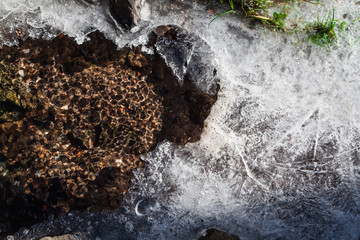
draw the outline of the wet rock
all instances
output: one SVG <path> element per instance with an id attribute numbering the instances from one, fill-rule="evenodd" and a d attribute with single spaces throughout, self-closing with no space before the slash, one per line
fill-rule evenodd
<path id="1" fill-rule="evenodd" d="M 212 228 L 206 231 L 206 235 L 199 238 L 199 240 L 239 240 L 241 239 L 237 237 L 229 234 L 220 230 Z"/>
<path id="2" fill-rule="evenodd" d="M 126 31 L 130 30 L 133 27 L 137 25 L 140 18 L 141 4 L 141 0 L 77 0 L 79 3 L 87 5 L 101 5 L 111 16 L 117 23 L 120 27 Z"/>
<path id="3" fill-rule="evenodd" d="M 164 123 L 161 135 L 164 138 L 178 144 L 185 144 L 188 142 L 195 142 L 199 140 L 204 125 L 204 121 L 210 113 L 211 106 L 215 103 L 219 88 L 215 67 L 212 61 L 213 57 L 209 46 L 205 43 L 199 37 L 189 33 L 176 26 L 159 26 L 150 35 L 147 47 L 154 49 L 154 56 L 149 56 L 152 60 L 152 71 L 148 79 L 154 83 L 155 89 L 163 96 L 164 114 Z M 197 71 L 190 70 L 197 69 Z M 168 77 L 175 75 L 175 77 Z"/>
<path id="4" fill-rule="evenodd" d="M 172 26 L 168 26 L 162 25 L 163 26 L 158 26 L 154 31 L 157 36 L 161 37 L 165 36 L 166 33 L 172 29 L 174 28 Z"/>
<path id="5" fill-rule="evenodd" d="M 123 29 L 128 30 L 137 25 L 139 20 L 140 20 L 141 0 L 109 0 L 109 6 L 110 12 L 113 17 L 117 22 Z"/>
<path id="6" fill-rule="evenodd" d="M 215 65 L 213 61 L 214 60 L 214 56 L 209 45 L 199 37 L 194 34 L 188 33 L 187 31 L 176 26 L 159 26 L 154 31 L 153 39 L 155 48 L 158 54 L 165 60 L 166 64 L 170 67 L 177 77 L 181 86 L 186 78 L 189 80 L 199 89 L 205 93 L 210 94 L 216 94 L 217 84 Z"/>

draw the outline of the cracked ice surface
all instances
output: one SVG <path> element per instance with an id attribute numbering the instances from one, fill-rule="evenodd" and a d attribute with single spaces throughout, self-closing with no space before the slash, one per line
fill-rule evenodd
<path id="1" fill-rule="evenodd" d="M 230 16 L 219 17 L 208 29 L 208 24 L 213 16 L 197 4 L 175 1 L 149 0 L 145 5 L 142 13 L 143 21 L 137 33 L 139 39 L 128 36 L 110 34 L 108 25 L 94 25 L 112 37 L 120 46 L 129 42 L 140 45 L 146 38 L 146 34 L 158 25 L 171 24 L 183 27 L 190 33 L 198 34 L 211 48 L 220 81 L 219 97 L 208 119 L 200 142 L 181 147 L 165 142 L 161 144 L 144 158 L 148 162 L 147 167 L 136 172 L 134 182 L 125 204 L 126 211 L 102 217 L 103 227 L 90 217 L 88 222 L 96 222 L 97 231 L 93 231 L 91 237 L 119 239 L 125 233 L 139 239 L 192 239 L 207 227 L 218 227 L 245 239 L 358 239 L 360 235 L 360 176 L 360 129 L 360 73 L 359 44 L 349 47 L 360 35 L 359 27 L 354 25 L 351 32 L 339 34 L 338 48 L 329 52 L 324 49 L 306 42 L 299 46 L 293 36 L 263 35 L 263 29 L 251 30 Z M 360 15 L 360 8 L 355 1 L 329 1 L 325 9 L 307 5 L 309 17 L 316 18 L 316 12 L 321 10 L 324 15 L 334 6 L 340 21 L 351 21 Z M 49 23 L 53 28 L 81 36 L 94 22 L 90 9 L 88 14 L 82 16 L 83 26 L 68 29 Z M 126 229 L 109 229 L 109 224 L 125 218 Z M 77 230 L 70 217 L 68 227 L 73 231 Z M 75 9 L 82 12 L 80 4 Z"/>
<path id="2" fill-rule="evenodd" d="M 144 192 L 139 196 L 156 197 L 168 212 L 165 216 L 152 219 L 153 231 L 142 236 L 187 238 L 185 228 L 194 231 L 204 225 L 220 227 L 245 239 L 275 239 L 280 236 L 289 239 L 357 239 L 360 233 L 359 196 L 359 134 L 360 92 L 359 46 L 345 47 L 347 39 L 357 39 L 350 35 L 339 35 L 339 48 L 330 52 L 308 43 L 299 45 L 280 36 L 269 35 L 265 37 L 262 33 L 250 30 L 227 18 L 214 21 L 209 29 L 204 28 L 208 22 L 200 22 L 204 19 L 201 15 L 196 19 L 186 19 L 186 13 L 179 24 L 199 34 L 211 47 L 214 51 L 221 88 L 218 101 L 213 108 L 200 142 L 183 148 L 164 143 L 158 147 L 155 154 L 150 154 L 146 159 L 149 163 L 146 173 L 138 173 L 134 188 Z M 322 12 L 326 13 L 334 5 L 338 14 L 350 13 L 350 19 L 360 11 L 354 2 L 336 4 L 330 1 L 330 7 Z M 173 228 L 173 233 L 164 233 L 164 229 Z M 359 34 L 358 28 L 354 28 L 352 34 Z M 153 217 L 158 213 L 163 211 L 155 209 Z"/>

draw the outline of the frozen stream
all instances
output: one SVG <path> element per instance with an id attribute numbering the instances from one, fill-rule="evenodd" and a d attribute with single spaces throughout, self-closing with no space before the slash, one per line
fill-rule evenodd
<path id="1" fill-rule="evenodd" d="M 198 5 L 166 0 L 149 0 L 144 3 L 141 25 L 128 34 L 114 31 L 100 7 L 89 7 L 65 1 L 52 2 L 47 0 L 3 0 L 0 4 L 0 29 L 10 32 L 19 26 L 34 27 L 29 30 L 34 37 L 49 37 L 62 31 L 82 42 L 89 32 L 99 29 L 119 45 L 144 43 L 148 32 L 158 25 L 170 24 L 180 26 L 204 39 L 211 47 L 221 87 L 218 100 L 212 109 L 200 142 L 179 147 L 167 142 L 160 143 L 156 150 L 146 156 L 147 168 L 137 171 L 123 210 L 99 215 L 73 214 L 59 219 L 51 220 L 18 234 L 23 240 L 41 236 L 45 233 L 56 234 L 71 232 L 83 233 L 91 239 L 195 239 L 206 227 L 216 227 L 238 236 L 242 239 L 360 239 L 360 72 L 359 43 L 350 47 L 360 35 L 360 24 L 348 25 L 351 29 L 339 35 L 338 48 L 330 51 L 307 42 L 299 44 L 294 35 L 287 36 L 264 33 L 264 29 L 251 30 L 243 23 L 230 16 L 219 17 L 208 29 L 208 24 L 214 16 Z M 360 16 L 360 7 L 355 0 L 339 1 L 329 0 L 325 8 L 307 4 L 302 9 L 303 19 L 316 19 L 317 11 L 322 16 L 335 6 L 337 19 L 350 22 Z M 0 35 L 3 40 L 0 44 L 11 44 L 6 35 Z M 300 10 L 293 15 L 293 19 L 299 19 Z"/>

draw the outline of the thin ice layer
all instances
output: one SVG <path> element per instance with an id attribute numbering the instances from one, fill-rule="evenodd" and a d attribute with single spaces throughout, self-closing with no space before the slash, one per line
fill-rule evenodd
<path id="1" fill-rule="evenodd" d="M 210 29 L 206 29 L 203 15 L 196 12 L 196 19 L 175 18 L 189 30 L 201 35 L 214 51 L 221 87 L 218 100 L 207 122 L 207 126 L 199 144 L 189 145 L 184 148 L 160 146 L 158 155 L 148 157 L 150 171 L 139 175 L 136 189 L 143 188 L 143 195 L 147 196 L 148 191 L 160 199 L 167 195 L 167 200 L 162 202 L 166 209 L 170 209 L 166 221 L 161 217 L 154 219 L 153 238 L 159 237 L 169 228 L 174 229 L 174 236 L 186 236 L 181 229 L 201 227 L 202 223 L 223 228 L 244 238 L 274 239 L 278 237 L 293 239 L 305 239 L 313 237 L 319 239 L 340 238 L 357 239 L 359 232 L 359 159 L 358 152 L 360 99 L 359 94 L 358 46 L 350 47 L 355 41 L 360 30 L 350 23 L 358 13 L 355 3 L 337 4 L 333 1 L 325 9 L 305 7 L 312 12 L 320 10 L 323 17 L 327 15 L 333 3 L 336 7 L 337 16 L 349 15 L 341 20 L 348 21 L 351 28 L 346 32 L 339 33 L 338 48 L 330 52 L 307 42 L 297 46 L 297 39 L 272 35 L 263 36 L 260 32 L 252 31 L 225 17 L 215 20 Z M 171 193 L 163 193 L 164 185 L 172 189 Z M 153 217 L 161 214 L 156 210 Z M 166 11 L 161 7 L 160 15 Z"/>
<path id="2" fill-rule="evenodd" d="M 3 0 L 0 4 L 0 30 L 0 47 L 5 44 L 8 45 L 14 45 L 18 43 L 18 36 L 22 36 L 36 38 L 50 39 L 62 32 L 74 38 L 80 43 L 87 39 L 87 35 L 97 29 L 107 33 L 110 38 L 122 30 L 114 30 L 113 26 L 114 22 L 109 17 L 108 10 L 101 5 L 91 5 L 81 1 L 49 0 L 19 0 L 15 1 L 11 0 Z"/>

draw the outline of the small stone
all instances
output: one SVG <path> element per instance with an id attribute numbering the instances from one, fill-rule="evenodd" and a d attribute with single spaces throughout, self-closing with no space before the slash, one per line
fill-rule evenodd
<path id="1" fill-rule="evenodd" d="M 135 33 L 139 31 L 140 29 L 140 27 L 138 26 L 136 26 L 130 29 L 131 34 L 132 33 Z"/>
<path id="2" fill-rule="evenodd" d="M 40 177 L 41 175 L 41 171 L 39 170 L 35 172 L 35 176 Z"/>
<path id="3" fill-rule="evenodd" d="M 141 0 L 109 0 L 109 4 L 110 12 L 112 16 L 123 29 L 129 30 L 133 27 L 137 25 L 138 21 L 140 20 Z"/>
<path id="4" fill-rule="evenodd" d="M 68 110 L 69 105 L 65 105 L 60 108 L 62 110 Z"/>
<path id="5" fill-rule="evenodd" d="M 74 235 L 68 234 L 64 234 L 66 235 L 57 236 L 49 237 L 51 236 L 44 237 L 39 240 L 80 240 L 82 239 L 77 236 L 76 238 Z"/>
<path id="6" fill-rule="evenodd" d="M 122 160 L 120 159 L 116 159 L 115 161 L 117 166 L 119 167 L 122 163 Z"/>
<path id="7" fill-rule="evenodd" d="M 160 26 L 155 29 L 155 33 L 159 36 L 164 36 L 166 32 L 170 30 L 171 29 L 173 28 L 169 26 L 165 26 L 163 25 L 161 26 Z"/>
<path id="8" fill-rule="evenodd" d="M 25 75 L 23 70 L 19 70 L 18 73 L 21 77 L 24 77 Z"/>

